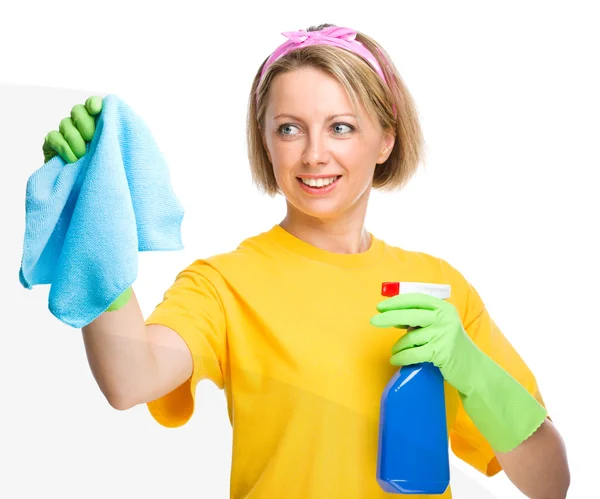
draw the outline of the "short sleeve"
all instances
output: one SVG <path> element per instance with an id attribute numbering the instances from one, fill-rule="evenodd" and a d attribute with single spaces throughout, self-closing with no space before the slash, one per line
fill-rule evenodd
<path id="1" fill-rule="evenodd" d="M 205 379 L 212 381 L 219 389 L 223 389 L 226 358 L 226 324 L 224 308 L 215 284 L 221 280 L 220 274 L 202 260 L 198 260 L 177 275 L 175 281 L 164 294 L 163 299 L 146 320 L 146 325 L 155 324 L 166 326 L 179 334 L 187 345 L 191 353 L 193 362 L 193 371 L 189 380 L 171 392 L 147 404 L 148 409 L 157 422 L 166 427 L 178 427 L 186 424 L 193 414 L 195 405 L 195 393 L 198 382 Z"/>
<path id="2" fill-rule="evenodd" d="M 491 358 L 514 378 L 541 404 L 545 407 L 536 379 L 530 369 L 493 320 L 477 292 L 467 281 L 463 279 L 464 285 L 465 309 L 463 315 L 463 325 L 467 333 L 484 353 Z M 459 458 L 487 476 L 492 476 L 498 473 L 502 469 L 491 446 L 475 426 L 461 404 L 459 404 L 455 423 L 450 432 L 450 441 L 453 452 Z"/>

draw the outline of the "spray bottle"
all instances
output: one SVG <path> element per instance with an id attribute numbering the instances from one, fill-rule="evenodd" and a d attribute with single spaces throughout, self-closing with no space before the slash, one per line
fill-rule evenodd
<path id="1" fill-rule="evenodd" d="M 428 362 L 403 367 L 394 375 L 385 388 L 381 399 L 379 433 L 379 446 L 377 464 L 377 480 L 383 490 L 389 493 L 406 494 L 444 494 L 450 482 L 448 443 L 444 391 L 444 380 L 439 368 Z M 451 289 L 449 285 L 409 282 L 385 282 L 382 286 L 382 295 L 387 297 L 408 293 L 424 293 L 443 299 L 449 298 Z"/>

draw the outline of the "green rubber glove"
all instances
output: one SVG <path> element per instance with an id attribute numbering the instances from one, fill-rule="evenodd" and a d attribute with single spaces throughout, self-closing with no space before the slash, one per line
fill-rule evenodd
<path id="1" fill-rule="evenodd" d="M 132 288 L 130 287 L 122 293 L 107 309 L 107 312 L 119 310 L 128 303 L 131 297 L 132 293 Z"/>
<path id="2" fill-rule="evenodd" d="M 86 143 L 92 140 L 95 130 L 95 117 L 102 111 L 102 97 L 98 96 L 91 96 L 86 100 L 85 105 L 79 104 L 75 105 L 72 109 L 69 117 L 64 119 L 60 122 L 58 131 L 54 130 L 48 133 L 44 140 L 43 149 L 45 163 L 58 154 L 68 163 L 74 163 L 86 153 Z"/>
<path id="3" fill-rule="evenodd" d="M 439 368 L 445 380 L 458 391 L 465 410 L 475 425 L 495 451 L 507 452 L 515 448 L 535 432 L 547 416 L 545 408 L 519 383 L 475 344 L 464 330 L 456 309 L 451 303 L 425 294 L 412 293 L 398 295 L 382 301 L 376 307 L 380 313 L 369 319 L 372 325 L 378 327 L 414 328 L 401 337 L 392 348 L 391 365 L 403 366 L 430 361 Z"/>

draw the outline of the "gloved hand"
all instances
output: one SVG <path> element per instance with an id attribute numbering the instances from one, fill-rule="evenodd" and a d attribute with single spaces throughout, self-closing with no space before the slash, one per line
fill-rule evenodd
<path id="1" fill-rule="evenodd" d="M 429 361 L 439 368 L 445 380 L 457 390 L 467 413 L 477 428 L 496 451 L 505 452 L 512 450 L 534 433 L 547 416 L 545 408 L 519 383 L 475 344 L 464 330 L 456 309 L 451 303 L 428 295 L 417 293 L 396 295 L 377 304 L 378 313 L 369 320 L 375 327 L 395 327 L 403 329 L 411 329 L 394 344 L 390 362 L 396 367 Z"/>
<path id="2" fill-rule="evenodd" d="M 54 130 L 48 133 L 44 140 L 43 149 L 45 163 L 58 154 L 67 162 L 71 163 L 75 162 L 85 154 L 86 150 L 86 143 L 92 140 L 95 130 L 95 116 L 101 112 L 102 108 L 102 97 L 96 96 L 91 96 L 86 100 L 85 105 L 79 104 L 75 105 L 71 111 L 70 117 L 64 119 L 60 122 L 58 131 Z"/>
<path id="3" fill-rule="evenodd" d="M 50 131 L 44 140 L 43 149 L 45 163 L 58 154 L 68 163 L 74 163 L 86 153 L 86 142 L 90 142 L 94 135 L 96 127 L 95 118 L 102 110 L 102 96 L 91 96 L 86 100 L 85 105 L 78 104 L 73 107 L 69 117 L 62 120 L 59 125 L 59 130 Z M 122 308 L 129 300 L 132 294 L 131 286 L 124 292 L 108 307 L 106 311 L 113 311 Z"/>

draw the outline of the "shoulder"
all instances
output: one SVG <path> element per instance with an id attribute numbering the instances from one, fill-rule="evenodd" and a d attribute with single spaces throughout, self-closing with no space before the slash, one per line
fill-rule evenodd
<path id="1" fill-rule="evenodd" d="M 224 284 L 232 275 L 249 275 L 260 263 L 261 259 L 270 259 L 268 240 L 267 233 L 263 232 L 243 239 L 236 247 L 230 250 L 207 256 L 198 257 L 189 264 L 181 271 L 179 275 L 197 276 L 200 280 L 205 280 L 217 287 Z"/>
<path id="2" fill-rule="evenodd" d="M 404 265 L 412 268 L 418 270 L 420 274 L 434 278 L 443 278 L 452 281 L 446 283 L 459 285 L 465 281 L 464 276 L 452 265 L 447 260 L 440 256 L 425 252 L 416 250 L 408 250 L 401 247 L 388 244 L 384 242 L 386 250 L 395 260 Z"/>
<path id="3" fill-rule="evenodd" d="M 426 282 L 440 284 L 447 284 L 451 286 L 451 296 L 449 300 L 457 309 L 464 323 L 468 323 L 480 314 L 485 306 L 479 294 L 472 284 L 458 268 L 443 257 L 422 251 L 412 251 L 399 247 L 386 244 L 387 251 L 391 253 L 395 259 L 402 263 L 407 268 L 414 269 L 413 275 L 421 276 Z"/>

